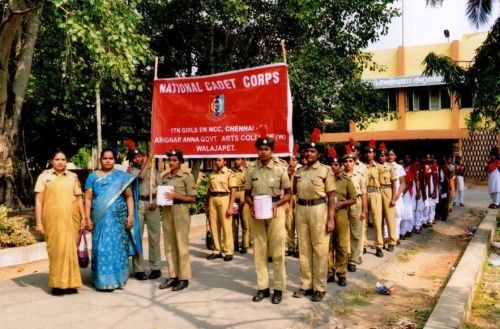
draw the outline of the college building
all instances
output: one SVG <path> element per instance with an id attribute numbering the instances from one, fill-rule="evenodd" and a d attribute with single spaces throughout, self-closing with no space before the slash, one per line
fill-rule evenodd
<path id="1" fill-rule="evenodd" d="M 489 149 L 499 144 L 498 135 L 482 131 L 470 135 L 466 123 L 466 119 L 472 110 L 472 95 L 465 95 L 458 101 L 453 93 L 449 92 L 442 78 L 438 76 L 426 77 L 421 75 L 424 69 L 423 60 L 431 52 L 449 57 L 466 68 L 475 56 L 475 50 L 486 40 L 487 32 L 463 35 L 461 40 L 454 40 L 450 42 L 412 47 L 401 46 L 397 48 L 373 51 L 373 60 L 384 68 L 383 72 L 364 70 L 362 78 L 387 94 L 387 107 L 396 113 L 396 119 L 392 120 L 381 119 L 363 129 L 351 122 L 348 132 L 323 133 L 320 141 L 329 143 L 344 142 L 351 138 L 360 142 L 367 142 L 373 139 L 399 150 L 400 156 L 404 153 L 415 155 L 424 154 L 428 152 L 441 156 L 449 154 L 462 156 L 467 167 L 466 179 L 484 180 L 487 175 L 484 170 L 483 161 L 488 159 Z"/>

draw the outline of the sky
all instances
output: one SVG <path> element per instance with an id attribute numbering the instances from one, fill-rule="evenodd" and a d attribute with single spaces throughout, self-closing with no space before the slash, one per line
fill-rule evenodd
<path id="1" fill-rule="evenodd" d="M 487 31 L 494 24 L 495 20 L 500 14 L 500 0 L 493 1 L 493 14 L 488 22 L 477 29 L 468 20 L 466 16 L 466 0 L 445 0 L 441 6 L 434 7 L 426 6 L 426 0 L 400 0 L 395 3 L 395 7 L 400 9 L 404 7 L 404 12 L 402 16 L 393 19 L 389 27 L 389 33 L 381 38 L 379 41 L 369 46 L 366 50 L 371 50 L 395 48 L 399 46 L 404 42 L 404 46 L 413 46 L 447 42 L 447 38 L 444 35 L 444 29 L 449 30 L 450 36 L 450 41 L 457 39 L 461 39 L 463 34 Z M 403 19 L 404 21 L 404 35 L 403 32 Z"/>

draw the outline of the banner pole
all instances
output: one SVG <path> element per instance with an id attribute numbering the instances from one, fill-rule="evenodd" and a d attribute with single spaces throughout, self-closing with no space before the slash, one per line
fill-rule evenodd
<path id="1" fill-rule="evenodd" d="M 287 57 L 285 45 L 285 40 L 283 39 L 281 39 L 281 44 L 283 60 L 284 63 L 287 64 Z"/>
<path id="2" fill-rule="evenodd" d="M 154 80 L 157 80 L 158 78 L 157 71 L 158 73 L 158 57 L 155 57 L 154 75 Z"/>
<path id="3" fill-rule="evenodd" d="M 153 201 L 153 179 L 155 179 L 154 175 L 155 165 L 155 160 L 153 148 L 152 139 L 151 140 L 151 157 L 150 162 L 151 160 L 150 166 L 150 170 L 149 195 L 149 199 L 150 205 Z M 158 57 L 155 57 L 154 76 L 154 80 L 158 79 L 157 71 L 158 73 Z M 152 107 L 151 114 L 151 122 L 152 124 L 153 114 L 153 109 Z"/>

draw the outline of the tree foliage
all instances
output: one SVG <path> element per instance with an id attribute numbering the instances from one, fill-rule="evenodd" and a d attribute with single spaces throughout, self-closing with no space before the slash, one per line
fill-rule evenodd
<path id="1" fill-rule="evenodd" d="M 159 77 L 199 74 L 207 74 L 281 61 L 280 40 L 286 41 L 294 110 L 294 135 L 300 139 L 306 131 L 310 131 L 315 127 L 322 127 L 324 119 L 328 118 L 348 124 L 349 119 L 361 124 L 375 118 L 388 115 L 382 94 L 360 80 L 363 68 L 371 64 L 371 56 L 361 51 L 387 31 L 386 24 L 398 13 L 389 6 L 393 1 L 349 1 L 345 0 L 331 1 L 308 1 L 292 0 L 286 1 L 198 0 L 184 1 L 164 1 L 144 2 L 138 8 L 150 22 L 145 26 L 147 34 L 152 35 L 151 46 L 161 59 Z"/>

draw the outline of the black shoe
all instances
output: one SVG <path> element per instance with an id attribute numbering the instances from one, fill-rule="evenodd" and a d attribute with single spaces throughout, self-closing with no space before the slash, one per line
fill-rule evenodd
<path id="1" fill-rule="evenodd" d="M 346 277 L 338 277 L 338 285 L 341 286 L 346 286 L 347 284 L 347 282 Z"/>
<path id="2" fill-rule="evenodd" d="M 412 237 L 412 232 L 410 231 L 406 233 L 405 236 L 405 237 L 410 238 Z"/>
<path id="3" fill-rule="evenodd" d="M 268 263 L 272 263 L 273 261 L 272 257 L 270 255 L 268 258 Z"/>
<path id="4" fill-rule="evenodd" d="M 188 280 L 180 280 L 177 285 L 172 288 L 172 291 L 180 291 L 188 287 Z"/>
<path id="5" fill-rule="evenodd" d="M 223 258 L 222 254 L 217 254 L 213 253 L 209 255 L 206 258 L 207 260 L 211 260 L 219 258 Z"/>
<path id="6" fill-rule="evenodd" d="M 335 282 L 335 275 L 328 275 L 327 280 L 328 283 Z"/>
<path id="7" fill-rule="evenodd" d="M 314 290 L 312 289 L 303 290 L 305 289 L 299 289 L 293 293 L 293 297 L 296 298 L 301 298 L 305 296 L 312 296 L 314 294 Z"/>
<path id="8" fill-rule="evenodd" d="M 299 251 L 297 251 L 299 250 L 295 251 L 294 257 L 297 258 L 299 258 Z"/>
<path id="9" fill-rule="evenodd" d="M 272 300 L 270 301 L 274 304 L 279 304 L 282 300 L 282 292 L 281 290 L 277 290 L 275 289 L 273 293 Z"/>
<path id="10" fill-rule="evenodd" d="M 258 290 L 256 294 L 256 295 L 253 296 L 252 300 L 255 302 L 259 302 L 263 300 L 265 298 L 270 297 L 270 292 L 269 288 L 267 288 L 263 290 Z"/>
<path id="11" fill-rule="evenodd" d="M 429 227 L 427 223 L 423 223 L 422 226 L 422 228 L 426 228 Z"/>
<path id="12" fill-rule="evenodd" d="M 367 250 L 365 246 L 363 249 L 363 255 L 367 253 Z"/>
<path id="13" fill-rule="evenodd" d="M 79 291 L 75 288 L 65 288 L 67 289 L 63 289 L 63 293 L 66 294 L 77 294 L 78 292 Z"/>
<path id="14" fill-rule="evenodd" d="M 159 278 L 161 275 L 161 270 L 152 270 L 148 277 L 148 279 L 152 279 L 151 280 Z"/>
<path id="15" fill-rule="evenodd" d="M 160 283 L 159 289 L 166 289 L 171 287 L 175 287 L 179 282 L 178 278 L 176 276 L 175 278 L 171 278 L 167 279 L 161 284 Z"/>
<path id="16" fill-rule="evenodd" d="M 147 280 L 148 278 L 145 273 L 146 272 L 136 272 L 135 271 L 134 276 L 137 280 L 144 281 L 142 280 Z"/>
<path id="17" fill-rule="evenodd" d="M 290 250 L 290 249 L 286 251 L 285 255 L 288 256 L 294 256 L 295 252 L 294 250 Z"/>
<path id="18" fill-rule="evenodd" d="M 386 250 L 390 252 L 394 251 L 394 245 L 388 245 L 387 249 Z"/>
<path id="19" fill-rule="evenodd" d="M 64 294 L 64 290 L 60 288 L 52 288 L 51 293 L 54 296 L 63 296 Z"/>
<path id="20" fill-rule="evenodd" d="M 323 299 L 325 294 L 324 290 L 323 292 L 319 291 L 315 291 L 311 299 L 311 301 L 316 302 L 321 302 Z"/>
<path id="21" fill-rule="evenodd" d="M 247 254 L 248 250 L 246 249 L 248 248 L 242 247 L 240 251 L 240 254 L 244 255 L 242 254 Z"/>
<path id="22" fill-rule="evenodd" d="M 383 257 L 384 254 L 383 253 L 381 249 L 380 248 L 376 248 L 376 253 L 374 254 L 378 257 Z"/>
<path id="23" fill-rule="evenodd" d="M 355 264 L 350 263 L 350 264 L 347 265 L 347 270 L 350 272 L 356 272 L 357 268 Z"/>
<path id="24" fill-rule="evenodd" d="M 225 261 L 231 261 L 233 259 L 233 255 L 225 255 L 223 259 Z"/>
<path id="25" fill-rule="evenodd" d="M 400 235 L 399 240 L 406 240 L 406 239 L 405 235 Z"/>
<path id="26" fill-rule="evenodd" d="M 459 204 L 461 205 L 459 206 L 464 207 L 464 204 L 462 203 Z"/>

